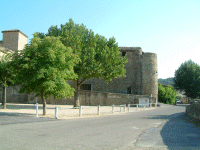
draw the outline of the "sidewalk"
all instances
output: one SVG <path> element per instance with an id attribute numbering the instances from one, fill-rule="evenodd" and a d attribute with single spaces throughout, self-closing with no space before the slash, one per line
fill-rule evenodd
<path id="1" fill-rule="evenodd" d="M 73 107 L 73 105 L 53 105 L 47 104 L 46 115 L 44 116 L 42 115 L 43 111 L 43 106 L 42 104 L 38 104 L 38 117 L 53 118 L 55 118 L 55 107 L 58 107 L 58 119 L 63 119 L 80 118 L 79 115 L 79 109 L 72 109 Z M 83 105 L 82 114 L 82 118 L 85 117 L 96 117 L 101 116 L 125 114 L 124 109 L 122 106 L 120 111 L 120 107 L 114 107 L 114 113 L 112 113 L 112 106 L 100 106 L 100 115 L 98 115 L 98 107 L 84 106 Z M 2 109 L 2 105 L 0 105 L 0 114 L 3 113 L 7 113 L 12 114 L 14 113 L 29 116 L 35 117 L 36 115 L 36 105 L 34 104 L 19 104 L 7 103 L 7 109 Z M 143 108 L 139 107 L 137 111 L 136 107 L 131 107 L 130 110 L 130 112 L 134 112 L 143 111 L 154 109 L 156 109 L 154 107 L 150 108 Z M 128 113 L 128 109 L 126 106 L 126 113 Z"/>

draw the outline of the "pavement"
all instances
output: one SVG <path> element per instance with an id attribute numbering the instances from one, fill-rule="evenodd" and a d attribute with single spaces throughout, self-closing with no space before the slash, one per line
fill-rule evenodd
<path id="1" fill-rule="evenodd" d="M 85 118 L 62 119 L 42 118 L 35 118 L 26 114 L 24 119 L 33 118 L 26 122 L 21 122 L 10 124 L 9 123 L 0 125 L 0 133 L 1 149 L 68 149 L 72 150 L 79 149 L 105 149 L 136 150 L 155 150 L 162 149 L 160 150 L 175 149 L 191 149 L 193 150 L 200 149 L 200 128 L 191 123 L 187 122 L 190 118 L 185 117 L 185 106 L 171 106 L 162 104 L 160 108 L 143 111 L 124 113 L 113 115 Z M 7 118 L 12 117 L 16 118 L 19 117 L 23 120 L 23 116 L 6 116 L 5 115 L 0 115 L 0 120 Z M 37 119 L 41 119 L 40 121 L 36 121 Z"/>

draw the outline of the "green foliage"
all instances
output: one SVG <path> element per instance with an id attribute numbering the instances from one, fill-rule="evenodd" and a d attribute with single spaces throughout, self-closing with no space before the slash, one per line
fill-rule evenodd
<path id="1" fill-rule="evenodd" d="M 162 78 L 158 79 L 158 82 L 162 84 L 166 85 L 170 84 L 169 85 L 173 86 L 174 82 L 173 77 L 172 77 L 165 79 L 160 79 Z"/>
<path id="2" fill-rule="evenodd" d="M 104 37 L 100 35 L 96 34 L 96 36 L 92 30 L 88 30 L 84 25 L 75 24 L 71 18 L 69 22 L 63 25 L 61 24 L 60 29 L 56 26 L 52 26 L 50 27 L 46 36 L 56 36 L 54 37 L 60 36 L 61 38 L 62 43 L 67 47 L 71 47 L 73 51 L 73 52 L 79 60 L 74 68 L 75 73 L 78 75 L 78 80 L 83 81 L 87 80 L 91 78 L 102 78 L 106 80 L 107 81 L 111 81 L 113 78 L 125 76 L 126 69 L 125 71 L 124 66 L 126 62 L 127 64 L 127 59 L 125 56 L 124 58 L 120 57 L 120 54 L 118 46 L 114 37 L 113 37 L 108 40 Z M 35 33 L 34 36 L 37 36 L 43 38 L 45 37 L 45 34 L 41 33 Z"/>
<path id="3" fill-rule="evenodd" d="M 0 57 L 0 86 L 2 86 L 2 101 L 3 109 L 6 109 L 6 87 L 14 84 L 16 80 L 15 81 L 16 74 L 14 72 L 13 66 L 11 64 L 13 63 L 11 62 L 12 54 L 10 53 L 3 55 L 1 59 Z"/>
<path id="4" fill-rule="evenodd" d="M 175 102 L 177 94 L 173 87 L 171 85 L 167 85 L 165 88 L 162 84 L 159 84 L 158 87 L 158 97 L 159 101 L 167 104 L 173 104 Z"/>
<path id="5" fill-rule="evenodd" d="M 8 54 L 3 55 L 1 59 L 0 57 L 0 85 L 5 86 L 9 86 L 14 84 L 15 82 L 16 75 L 13 72 L 13 68 L 11 64 L 12 62 L 11 63 L 12 54 L 8 53 Z"/>
<path id="6" fill-rule="evenodd" d="M 192 59 L 181 64 L 181 66 L 175 71 L 174 86 L 177 89 L 185 92 L 185 95 L 192 98 L 196 98 L 200 96 L 200 66 L 192 61 Z"/>
<path id="7" fill-rule="evenodd" d="M 49 29 L 47 34 L 41 33 L 35 33 L 33 36 L 43 38 L 46 36 L 61 37 L 60 39 L 65 46 L 66 47 L 70 47 L 75 55 L 76 59 L 77 59 L 76 64 L 74 67 L 74 71 L 78 77 L 74 82 L 74 87 L 77 92 L 82 83 L 91 78 L 96 78 L 98 79 L 103 78 L 106 82 L 110 81 L 115 78 L 125 76 L 126 71 L 124 67 L 127 62 L 127 57 L 120 57 L 120 54 L 118 46 L 114 37 L 113 37 L 108 40 L 103 36 L 96 34 L 91 30 L 89 30 L 83 25 L 75 24 L 71 18 L 67 23 L 63 25 L 61 24 L 60 29 L 56 26 L 51 26 Z M 79 94 L 74 94 L 77 95 Z M 75 98 L 76 100 L 76 95 Z"/>
<path id="8" fill-rule="evenodd" d="M 19 72 L 17 81 L 21 83 L 21 87 L 20 91 L 21 93 L 25 92 L 29 93 L 34 92 L 37 96 L 43 94 L 46 99 L 52 95 L 56 98 L 68 97 L 73 95 L 73 90 L 69 84 L 66 81 L 74 79 L 77 77 L 74 72 L 73 69 L 76 60 L 73 53 L 71 47 L 65 47 L 61 42 L 59 37 L 45 37 L 42 39 L 35 37 L 31 39 L 30 46 L 28 46 L 18 54 L 16 53 L 13 58 L 13 66 L 15 66 L 15 70 Z"/>

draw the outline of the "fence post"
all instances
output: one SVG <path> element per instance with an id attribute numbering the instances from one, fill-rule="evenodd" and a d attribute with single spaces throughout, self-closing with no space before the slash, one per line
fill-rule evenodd
<path id="1" fill-rule="evenodd" d="M 124 104 L 124 112 L 126 112 L 126 104 Z"/>
<path id="2" fill-rule="evenodd" d="M 79 111 L 79 116 L 82 117 L 82 106 L 80 106 Z"/>
<path id="3" fill-rule="evenodd" d="M 55 119 L 58 119 L 58 107 L 55 107 Z"/>
<path id="4" fill-rule="evenodd" d="M 112 105 L 112 113 L 114 113 L 114 105 Z"/>
<path id="5" fill-rule="evenodd" d="M 36 103 L 36 118 L 38 118 L 38 103 Z"/>
<path id="6" fill-rule="evenodd" d="M 138 103 L 137 105 L 137 112 L 138 110 Z"/>
<path id="7" fill-rule="evenodd" d="M 130 112 L 130 104 L 128 104 L 128 112 Z"/>
<path id="8" fill-rule="evenodd" d="M 98 105 L 98 115 L 100 115 L 100 105 Z"/>

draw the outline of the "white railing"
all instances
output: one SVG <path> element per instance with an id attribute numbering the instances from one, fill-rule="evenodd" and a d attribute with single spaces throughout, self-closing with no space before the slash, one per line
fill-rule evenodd
<path id="1" fill-rule="evenodd" d="M 148 105 L 148 104 L 128 104 L 128 112 L 132 112 L 130 111 L 133 110 L 133 109 L 137 111 L 144 109 L 145 110 L 147 108 L 150 108 L 151 109 L 153 104 L 154 104 L 155 109 L 157 106 L 157 104 L 156 103 L 149 103 L 149 105 L 148 107 L 145 106 Z M 131 106 L 132 106 L 132 107 L 131 108 Z"/>
<path id="2" fill-rule="evenodd" d="M 123 105 L 119 105 L 105 106 L 99 106 L 101 105 L 95 106 L 82 106 L 78 107 L 68 108 L 55 107 L 55 118 L 58 119 L 58 114 L 59 112 L 57 111 L 61 110 L 74 109 L 79 109 L 79 117 L 82 117 L 83 113 L 85 115 L 89 115 L 93 114 L 92 115 L 96 114 L 96 113 L 92 112 L 89 111 L 91 110 L 87 110 L 93 108 L 97 108 L 97 113 L 97 115 L 99 115 L 104 112 L 100 109 L 103 108 L 108 107 L 112 108 L 112 111 L 107 111 L 104 113 L 111 113 L 118 112 L 122 112 L 122 108 L 123 109 L 125 113 L 126 111 L 126 104 Z M 119 108 L 121 109 L 117 111 L 117 110 L 114 109 Z"/>
<path id="3" fill-rule="evenodd" d="M 100 115 L 101 113 L 101 108 L 106 107 L 111 107 L 112 109 L 111 113 L 120 112 L 122 112 L 123 109 L 123 112 L 126 112 L 126 104 L 123 105 L 118 105 L 106 106 L 102 106 L 98 105 L 98 106 L 84 106 L 69 108 L 59 108 L 60 107 L 56 108 L 58 107 L 54 108 L 57 109 L 55 112 L 56 112 L 55 114 L 55 118 L 58 119 L 58 110 L 59 109 L 79 109 L 79 117 L 82 117 L 83 114 L 85 115 L 89 114 L 88 113 L 87 114 L 85 110 L 84 114 L 83 111 L 85 109 L 95 108 L 96 107 L 97 109 L 97 115 Z M 137 112 L 138 111 L 142 109 L 144 109 L 144 110 L 148 107 L 144 106 L 147 104 L 128 104 L 128 112 L 131 112 L 131 108 L 134 108 L 130 106 L 135 106 L 134 109 L 135 107 Z M 156 106 L 157 108 L 156 103 L 150 103 L 148 108 L 150 108 L 151 109 L 153 104 L 154 104 L 155 108 Z M 94 115 L 93 111 L 92 113 L 91 111 L 90 115 L 92 114 Z M 106 113 L 110 113 L 110 110 L 109 112 L 107 111 Z M 118 111 L 115 109 L 119 108 Z"/>
<path id="4" fill-rule="evenodd" d="M 47 106 L 46 109 L 51 109 L 49 112 L 49 114 L 55 116 L 56 119 L 58 119 L 60 114 L 61 119 L 62 118 L 69 117 L 82 117 L 82 115 L 102 115 L 105 113 L 109 114 L 126 112 L 128 109 L 128 112 L 143 110 L 147 109 L 147 107 L 144 106 L 147 104 L 128 104 L 128 106 L 126 109 L 126 104 L 122 105 L 118 105 L 104 106 L 97 105 L 99 106 L 87 106 L 73 107 L 72 105 L 70 106 L 59 106 L 59 105 L 52 107 Z M 35 109 L 36 111 L 36 117 L 38 118 L 39 111 L 41 114 L 42 108 L 42 104 L 35 103 L 37 104 L 28 104 L 30 105 L 24 104 L 25 105 L 17 104 L 10 104 L 6 105 L 10 108 L 7 109 Z M 154 106 L 156 107 L 156 103 L 150 103 L 148 106 L 148 110 L 150 107 L 151 109 L 153 105 Z"/>

